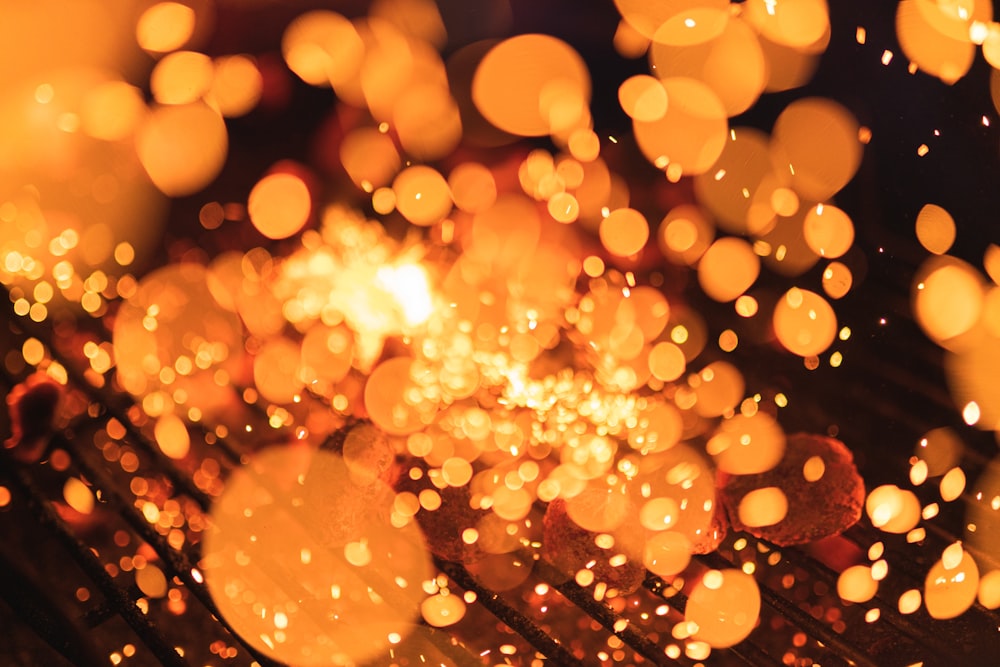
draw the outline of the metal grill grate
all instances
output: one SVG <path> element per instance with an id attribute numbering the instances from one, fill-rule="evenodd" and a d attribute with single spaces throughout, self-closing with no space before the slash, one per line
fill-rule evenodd
<path id="1" fill-rule="evenodd" d="M 275 664 L 234 633 L 217 612 L 198 570 L 198 545 L 189 539 L 171 547 L 169 531 L 144 511 L 151 492 L 135 494 L 134 479 L 162 485 L 160 497 L 176 502 L 175 510 L 190 518 L 211 507 L 211 496 L 192 474 L 167 457 L 130 421 L 135 409 L 126 396 L 111 390 L 111 379 L 86 375 L 54 331 L 11 317 L 5 348 L 18 352 L 28 337 L 43 342 L 48 360 L 61 364 L 68 372 L 70 397 L 81 405 L 80 415 L 53 437 L 50 451 L 63 452 L 33 466 L 16 463 L 5 451 L 1 474 L 13 497 L 0 516 L 10 536 L 2 552 L 7 565 L 2 591 L 7 619 L 6 661 L 14 665 L 48 664 L 56 652 L 73 664 L 124 662 L 129 665 Z M 927 664 L 970 661 L 997 650 L 999 615 L 977 605 L 954 621 L 934 621 L 923 612 L 903 616 L 895 604 L 902 590 L 921 587 L 925 569 L 955 536 L 938 525 L 955 526 L 953 522 L 929 522 L 926 543 L 921 550 L 860 525 L 847 531 L 845 543 L 861 550 L 882 539 L 894 574 L 869 604 L 843 605 L 835 594 L 837 573 L 807 549 L 776 547 L 741 535 L 731 535 L 716 553 L 696 558 L 705 567 L 723 569 L 754 562 L 763 602 L 760 626 L 748 639 L 729 649 L 713 651 L 706 665 L 850 664 L 864 666 Z M 602 601 L 543 562 L 536 563 L 529 582 L 515 592 L 498 594 L 483 586 L 462 564 L 437 560 L 434 565 L 461 590 L 475 592 L 477 606 L 491 615 L 497 628 L 494 651 L 485 651 L 461 624 L 452 633 L 423 624 L 416 631 L 436 660 L 461 666 L 499 663 L 501 643 L 515 647 L 508 661 L 520 665 L 529 655 L 544 656 L 554 665 L 601 664 L 592 647 L 620 647 L 625 663 L 694 664 L 700 661 L 668 652 L 667 647 L 679 643 L 663 631 L 664 624 Z M 145 599 L 127 569 L 122 553 L 146 554 L 171 580 L 168 599 Z M 71 475 L 85 479 L 99 497 L 98 523 L 57 510 L 62 482 Z M 670 614 L 683 613 L 686 600 L 678 588 L 656 576 L 647 576 L 635 610 L 667 605 Z M 586 629 L 579 637 L 566 632 L 566 621 L 554 622 L 526 603 L 525 592 L 540 584 L 551 586 L 564 600 L 559 612 L 575 618 L 568 626 Z M 203 432 L 200 444 L 223 472 L 239 465 L 244 452 L 221 438 L 206 446 Z M 12 370 L 9 363 L 2 376 L 7 392 L 31 369 Z M 872 420 L 885 420 L 890 404 L 869 402 L 866 415 Z M 864 392 L 851 392 L 842 408 L 857 410 L 870 399 Z M 861 459 L 880 464 L 884 455 L 869 446 L 860 452 Z M 122 437 L 110 446 L 97 434 L 109 430 Z M 48 649 L 20 632 L 29 627 Z M 899 369 L 898 382 L 908 382 L 908 372 Z M 857 419 L 854 428 L 867 428 L 868 419 Z"/>

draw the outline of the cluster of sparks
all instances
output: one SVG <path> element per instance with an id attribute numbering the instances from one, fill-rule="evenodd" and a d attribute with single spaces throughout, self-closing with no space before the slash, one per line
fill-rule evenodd
<path id="1" fill-rule="evenodd" d="M 246 204 L 205 203 L 199 218 L 205 231 L 251 225 L 261 246 L 208 256 L 195 251 L 138 279 L 126 271 L 154 251 L 160 230 L 135 226 L 136 209 L 157 221 L 166 198 L 195 194 L 217 179 L 228 152 L 226 121 L 275 102 L 273 70 L 240 53 L 212 58 L 184 46 L 197 39 L 200 15 L 185 3 L 161 2 L 140 13 L 132 38 L 153 58 L 149 106 L 138 88 L 101 70 L 26 73 L 0 111 L 0 123 L 27 134 L 0 165 L 14 189 L 0 189 L 0 275 L 17 315 L 37 325 L 59 317 L 114 318 L 110 340 L 83 326 L 68 336 L 91 388 L 129 393 L 135 402 L 98 429 L 92 444 L 127 474 L 135 509 L 176 552 L 195 544 L 204 550 L 196 572 L 235 631 L 263 654 L 295 664 L 359 664 L 388 656 L 397 664 L 414 664 L 431 648 L 414 624 L 452 628 L 493 663 L 528 649 L 461 631 L 483 618 L 475 593 L 438 571 L 432 557 L 453 549 L 487 590 L 514 592 L 558 634 L 573 636 L 550 582 L 529 584 L 537 560 L 620 616 L 596 653 L 604 663 L 632 660 L 619 636 L 631 622 L 669 637 L 662 654 L 700 661 L 751 636 L 761 614 L 756 558 L 744 537 L 729 542 L 737 568 L 709 569 L 692 557 L 720 547 L 728 524 L 716 476 L 763 474 L 780 464 L 790 443 L 776 417 L 787 397 L 749 392 L 742 372 L 724 357 L 740 345 L 739 321 L 768 316 L 774 341 L 815 370 L 822 355 L 851 336 L 830 304 L 850 293 L 854 222 L 831 201 L 857 171 L 872 132 L 833 99 L 801 98 L 786 105 L 770 133 L 729 124 L 763 95 L 806 84 L 832 35 L 824 0 L 660 3 L 620 0 L 614 45 L 623 57 L 649 56 L 651 72 L 622 81 L 617 99 L 633 125 L 628 151 L 662 173 L 661 189 L 689 182 L 692 199 L 664 210 L 614 171 L 625 137 L 603 146 L 590 116 L 591 78 L 572 46 L 547 35 L 523 35 L 458 49 L 445 64 L 439 52 L 448 37 L 434 3 L 384 1 L 355 21 L 325 9 L 301 15 L 283 32 L 283 66 L 309 85 L 332 88 L 343 106 L 335 149 L 339 168 L 375 215 L 341 204 L 316 204 L 319 175 L 300 163 L 279 162 L 248 191 Z M 932 256 L 914 281 L 914 315 L 926 334 L 949 352 L 946 367 L 966 423 L 995 431 L 1000 423 L 1000 250 L 991 245 L 984 263 L 992 285 L 972 266 L 948 255 L 957 228 L 947 211 L 929 203 L 916 219 L 916 236 Z M 910 462 L 911 487 L 939 476 L 942 503 L 972 495 L 965 539 L 946 548 L 920 588 L 907 589 L 898 598 L 898 612 L 953 619 L 974 603 L 1000 608 L 1000 570 L 994 561 L 1000 500 L 995 462 L 975 484 L 967 484 L 955 435 L 942 429 L 921 440 Z M 986 3 L 904 1 L 899 5 L 898 38 L 913 67 L 952 83 L 967 72 L 977 45 L 993 64 L 1000 37 Z M 133 572 L 145 612 L 157 598 L 177 617 L 187 612 L 186 595 L 152 548 L 119 529 L 111 538 L 122 556 L 105 567 L 112 576 Z M 939 505 L 886 484 L 868 493 L 865 508 L 872 527 L 921 544 Z M 840 600 L 866 605 L 891 573 L 882 542 L 874 543 L 865 563 L 845 566 L 835 584 Z M 732 522 L 762 532 L 785 521 L 789 502 L 781 486 L 762 486 L 740 497 Z M 145 438 L 216 504 L 207 513 L 155 474 L 145 475 L 130 438 Z M 735 324 L 710 344 L 710 326 L 669 281 L 683 269 L 713 301 L 732 305 Z M 72 374 L 37 338 L 29 338 L 3 362 L 11 374 L 33 365 L 64 386 Z M 61 490 L 64 503 L 79 519 L 99 511 L 86 479 L 70 475 Z M 769 302 L 753 289 L 764 267 L 793 284 Z M 834 462 L 817 454 L 806 461 L 797 484 L 817 484 Z M 88 412 L 85 399 L 67 395 L 55 420 L 64 425 Z M 447 513 L 454 534 L 423 534 L 419 517 Z M 648 571 L 663 581 L 652 608 L 637 590 Z M 240 447 L 242 465 L 228 472 L 211 447 Z M 70 455 L 58 449 L 47 460 L 58 471 L 71 469 Z M 210 652 L 227 661 L 239 650 L 218 639 Z M 111 654 L 112 664 L 127 662 L 137 650 L 131 643 Z M 771 567 L 781 558 L 761 541 L 756 550 Z M 543 137 L 550 148 L 523 149 L 524 137 Z M 809 270 L 822 262 L 819 285 L 809 285 Z M 683 592 L 685 609 L 663 604 Z M 789 648 L 786 664 L 806 664 Z M 13 501 L 0 486 L 0 508 Z"/>

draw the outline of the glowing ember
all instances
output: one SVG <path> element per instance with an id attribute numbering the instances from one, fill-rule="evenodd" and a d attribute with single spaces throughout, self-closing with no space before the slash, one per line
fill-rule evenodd
<path id="1" fill-rule="evenodd" d="M 168 591 L 168 583 L 166 578 L 162 571 L 155 565 L 148 564 L 144 567 L 136 570 L 135 577 L 137 586 L 145 596 L 152 598 L 161 598 L 166 596 Z"/>
<path id="2" fill-rule="evenodd" d="M 979 603 L 988 609 L 995 609 L 1000 608 L 1000 570 L 992 570 L 981 577 L 977 596 Z"/>
<path id="3" fill-rule="evenodd" d="M 196 21 L 196 14 L 192 8 L 184 4 L 173 2 L 162 2 L 153 5 L 146 9 L 139 18 L 136 29 L 136 38 L 140 46 L 149 51 L 162 53 L 172 51 L 184 45 L 192 35 Z"/>
<path id="4" fill-rule="evenodd" d="M 966 486 L 966 477 L 961 468 L 956 467 L 948 471 L 941 480 L 940 489 L 942 499 L 947 502 L 953 501 L 960 497 Z"/>
<path id="5" fill-rule="evenodd" d="M 93 512 L 95 504 L 94 495 L 90 488 L 82 481 L 76 478 L 69 478 L 66 482 L 63 489 L 63 496 L 66 502 L 72 509 L 81 514 L 89 514 Z"/>
<path id="6" fill-rule="evenodd" d="M 465 614 L 466 606 L 461 598 L 453 595 L 436 595 L 426 599 L 421 606 L 421 614 L 424 620 L 431 625 L 437 627 L 446 627 L 459 622 Z"/>
<path id="7" fill-rule="evenodd" d="M 299 231 L 307 222 L 311 209 L 310 193 L 301 179 L 292 174 L 284 173 L 276 173 L 266 177 L 255 185 L 249 196 L 247 207 L 248 214 L 255 227 L 268 238 L 279 239 L 291 236 Z"/>
<path id="8" fill-rule="evenodd" d="M 740 502 L 738 509 L 739 521 L 747 527 L 754 528 L 773 525 L 783 520 L 788 510 L 788 500 L 782 491 L 775 487 L 766 487 L 761 489 L 757 489 L 745 495 Z"/>
<path id="9" fill-rule="evenodd" d="M 886 532 L 895 533 L 904 533 L 915 527 L 920 519 L 920 503 L 914 494 L 907 490 L 902 490 L 893 485 L 883 485 L 871 491 L 868 496 L 865 505 L 868 516 L 874 526 Z"/>
<path id="10" fill-rule="evenodd" d="M 933 204 L 927 204 L 922 208 L 917 217 L 916 226 L 916 235 L 921 244 L 930 252 L 936 255 L 941 255 L 947 252 L 954 242 L 956 233 L 955 221 L 946 210 Z"/>
<path id="11" fill-rule="evenodd" d="M 872 575 L 872 568 L 862 565 L 857 565 L 846 569 L 839 575 L 837 583 L 837 591 L 839 596 L 846 601 L 861 603 L 869 601 L 876 593 L 879 585 Z"/>
<path id="12" fill-rule="evenodd" d="M 823 353 L 835 339 L 837 325 L 835 313 L 828 303 L 820 296 L 810 291 L 792 287 L 777 304 L 773 317 L 775 332 L 780 342 L 790 351 L 805 357 Z"/>
<path id="13" fill-rule="evenodd" d="M 933 618 L 944 619 L 953 618 L 960 615 L 970 607 L 976 599 L 980 581 L 979 570 L 971 555 L 963 550 L 959 542 L 945 549 L 941 559 L 929 571 L 926 578 L 924 592 L 924 602 L 928 612 Z"/>
<path id="14" fill-rule="evenodd" d="M 740 570 L 708 571 L 689 596 L 684 619 L 697 625 L 694 636 L 715 648 L 724 648 L 737 644 L 750 634 L 756 624 L 760 610 L 760 594 L 756 581 Z"/>

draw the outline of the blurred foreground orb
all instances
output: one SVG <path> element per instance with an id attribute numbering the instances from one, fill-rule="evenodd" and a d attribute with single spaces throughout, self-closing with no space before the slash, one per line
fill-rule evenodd
<path id="1" fill-rule="evenodd" d="M 788 350 L 803 357 L 820 354 L 833 343 L 836 333 L 836 315 L 829 303 L 819 295 L 810 291 L 792 287 L 777 304 L 773 316 L 774 331 L 779 342 Z"/>
<path id="2" fill-rule="evenodd" d="M 174 197 L 192 194 L 209 185 L 220 173 L 225 162 L 228 150 L 228 135 L 224 121 L 218 112 L 202 102 L 197 101 L 189 104 L 162 106 L 153 109 L 143 121 L 136 134 L 136 150 L 140 161 L 155 185 L 166 195 Z"/>
<path id="3" fill-rule="evenodd" d="M 591 84 L 588 69 L 579 54 L 565 42 L 547 35 L 537 34 L 526 34 L 507 39 L 490 50 L 479 64 L 472 83 L 472 98 L 478 110 L 490 123 L 504 131 L 523 136 L 540 136 L 575 125 L 575 121 L 583 118 L 590 100 Z"/>
<path id="4" fill-rule="evenodd" d="M 417 621 L 425 595 L 420 585 L 432 576 L 428 553 L 420 529 L 414 521 L 398 528 L 389 522 L 394 494 L 376 475 L 355 475 L 339 455 L 302 446 L 261 450 L 247 466 L 234 472 L 212 511 L 212 527 L 205 535 L 202 566 L 208 588 L 221 614 L 246 641 L 271 658 L 296 665 L 345 665 L 366 662 L 388 654 L 393 641 L 408 634 Z"/>
<path id="5" fill-rule="evenodd" d="M 694 588 L 689 598 L 685 612 L 685 620 L 696 622 L 698 629 L 693 636 L 715 648 L 727 648 L 744 640 L 755 627 L 759 616 L 761 601 L 758 585 L 753 577 L 739 570 L 709 570 Z"/>
<path id="6" fill-rule="evenodd" d="M 113 341 L 118 383 L 128 392 L 143 399 L 143 406 L 151 417 L 170 411 L 173 402 L 180 403 L 182 398 L 187 408 L 196 407 L 206 416 L 214 414 L 224 406 L 234 390 L 225 382 L 219 382 L 240 372 L 244 356 L 242 323 L 235 313 L 222 307 L 211 294 L 207 281 L 207 270 L 198 263 L 182 263 L 167 266 L 152 272 L 141 280 L 134 294 L 122 303 L 114 322 Z"/>

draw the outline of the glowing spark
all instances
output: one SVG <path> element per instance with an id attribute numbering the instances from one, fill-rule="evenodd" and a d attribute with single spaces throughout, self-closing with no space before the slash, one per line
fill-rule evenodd
<path id="1" fill-rule="evenodd" d="M 981 412 L 978 405 L 975 401 L 971 401 L 965 405 L 962 411 L 963 420 L 970 426 L 975 425 L 980 420 Z"/>

